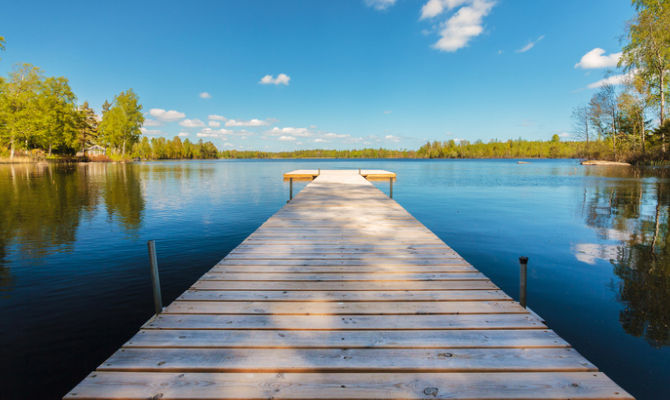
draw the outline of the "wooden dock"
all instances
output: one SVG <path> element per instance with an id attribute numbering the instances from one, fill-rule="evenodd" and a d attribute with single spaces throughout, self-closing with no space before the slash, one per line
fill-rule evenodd
<path id="1" fill-rule="evenodd" d="M 633 398 L 546 326 L 541 319 L 520 306 L 400 206 L 355 171 L 290 172 L 286 177 L 304 176 L 313 181 L 161 313 L 147 322 L 140 331 L 69 393 L 65 399 L 556 399 L 629 399 Z M 368 178 L 392 178 L 396 175 L 385 171 L 365 171 Z"/>

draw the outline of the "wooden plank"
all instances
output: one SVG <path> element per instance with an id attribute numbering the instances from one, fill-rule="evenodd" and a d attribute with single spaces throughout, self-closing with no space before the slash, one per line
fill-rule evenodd
<path id="1" fill-rule="evenodd" d="M 288 302 L 212 301 L 174 301 L 165 309 L 164 314 L 174 314 L 178 313 L 191 314 L 230 314 L 285 315 L 361 315 L 365 314 L 380 315 L 452 314 L 481 314 L 506 313 L 527 314 L 526 310 L 517 303 L 512 301 L 490 302 L 483 301 L 477 302 L 468 301 L 462 302 L 453 301 L 443 302 L 428 301 L 424 302 L 348 302 L 344 303 L 332 302 Z"/>
<path id="2" fill-rule="evenodd" d="M 338 316 L 321 315 L 317 316 L 285 315 L 274 315 L 270 317 L 262 315 L 208 315 L 160 314 L 145 324 L 143 329 L 224 329 L 293 330 L 419 330 L 474 329 L 546 329 L 545 325 L 535 317 L 528 314 L 492 314 L 470 315 L 412 315 L 392 316 L 376 315 L 372 316 L 364 315 Z"/>
<path id="3" fill-rule="evenodd" d="M 278 331 L 216 330 L 141 330 L 123 346 L 148 348 L 159 347 L 184 348 L 368 348 L 436 348 L 440 349 L 453 348 L 552 348 L 571 347 L 551 330 L 471 330 L 387 331 Z"/>
<path id="4" fill-rule="evenodd" d="M 618 387 L 604 374 L 596 372 L 583 372 L 469 373 L 426 373 L 418 374 L 396 373 L 345 373 L 337 374 L 303 373 L 217 373 L 93 372 L 78 386 L 64 397 L 69 400 L 80 399 L 120 399 L 249 400 L 270 399 L 279 400 L 346 399 L 367 400 L 374 399 L 387 400 L 410 399 L 468 399 L 472 400 L 515 399 L 587 400 L 608 399 L 634 399 L 628 393 Z"/>
<path id="5" fill-rule="evenodd" d="M 312 281 L 308 282 L 282 281 L 218 281 L 198 280 L 191 288 L 201 290 L 275 290 L 279 291 L 290 290 L 329 291 L 335 290 L 358 291 L 383 290 L 398 290 L 402 291 L 409 290 L 485 290 L 498 289 L 493 283 L 487 280 L 455 281 L 417 281 L 409 282 L 387 281 L 370 281 L 366 282 L 356 281 Z"/>
<path id="6" fill-rule="evenodd" d="M 212 268 L 207 274 L 218 273 L 273 273 L 277 274 L 288 273 L 296 274 L 300 273 L 305 274 L 311 274 L 315 273 L 324 274 L 358 273 L 362 274 L 373 273 L 382 273 L 390 275 L 412 273 L 451 273 L 476 272 L 477 270 L 469 264 L 451 264 L 447 266 L 435 266 L 431 265 L 425 266 L 380 266 L 376 265 L 368 266 L 265 266 L 243 265 L 219 265 Z"/>
<path id="7" fill-rule="evenodd" d="M 458 272 L 448 273 L 398 273 L 394 274 L 378 273 L 345 273 L 315 274 L 293 273 L 261 273 L 257 272 L 245 273 L 239 273 L 222 272 L 218 273 L 208 273 L 202 276 L 200 280 L 239 281 L 350 281 L 418 281 L 465 281 L 478 280 L 489 281 L 484 275 L 478 272 L 470 272 L 462 273 Z"/>
<path id="8" fill-rule="evenodd" d="M 312 260 L 308 259 L 300 260 L 248 260 L 226 259 L 222 260 L 218 265 L 275 265 L 279 266 L 283 265 L 296 266 L 330 266 L 362 265 L 410 266 L 433 265 L 433 266 L 446 265 L 462 265 L 463 261 L 459 259 L 433 259 L 415 260 L 389 259 L 363 259 L 341 260 Z"/>
<path id="9" fill-rule="evenodd" d="M 176 349 L 166 348 L 124 348 L 105 361 L 98 369 L 102 371 L 183 372 L 417 372 L 518 372 L 545 371 L 596 371 L 595 366 L 583 358 L 573 348 L 544 348 L 522 349 L 513 348 L 463 349 L 301 349 L 223 349 L 219 348 L 209 349 L 187 348 Z"/>
<path id="10" fill-rule="evenodd" d="M 222 291 L 210 290 L 187 290 L 176 300 L 191 301 L 308 301 L 314 302 L 319 301 L 341 302 L 354 301 L 381 302 L 410 301 L 499 301 L 511 300 L 512 299 L 501 290 L 458 290 L 436 291 L 352 291 L 262 291 L 226 290 Z"/>

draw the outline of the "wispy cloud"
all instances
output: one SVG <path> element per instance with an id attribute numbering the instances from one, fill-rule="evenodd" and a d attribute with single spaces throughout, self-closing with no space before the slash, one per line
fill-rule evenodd
<path id="1" fill-rule="evenodd" d="M 143 126 L 146 127 L 153 127 L 160 126 L 162 125 L 160 121 L 155 120 L 147 118 L 147 119 L 144 120 Z"/>
<path id="2" fill-rule="evenodd" d="M 259 84 L 270 85 L 268 84 L 279 85 L 289 85 L 291 78 L 287 75 L 283 73 L 280 73 L 276 78 L 271 75 L 267 75 L 263 76 L 259 82 Z"/>
<path id="3" fill-rule="evenodd" d="M 286 127 L 282 128 L 274 127 L 271 130 L 267 131 L 268 134 L 274 136 L 284 135 L 288 135 L 304 137 L 312 136 L 313 134 L 309 129 L 305 128 Z"/>
<path id="4" fill-rule="evenodd" d="M 605 55 L 606 51 L 600 48 L 594 48 L 594 49 L 586 53 L 576 65 L 575 63 L 575 68 L 590 69 L 596 69 L 603 68 L 616 67 L 620 58 L 622 54 L 621 52 L 613 53 L 609 55 Z"/>
<path id="5" fill-rule="evenodd" d="M 198 119 L 185 119 L 182 121 L 178 124 L 184 127 L 191 128 L 203 127 L 205 126 L 204 122 Z"/>
<path id="6" fill-rule="evenodd" d="M 163 132 L 160 130 L 153 130 L 142 127 L 141 126 L 140 131 L 145 135 L 163 135 Z"/>
<path id="7" fill-rule="evenodd" d="M 162 121 L 171 122 L 179 120 L 185 118 L 185 114 L 174 110 L 165 111 L 167 110 L 156 108 L 150 110 L 149 114 L 153 117 L 157 119 Z"/>
<path id="8" fill-rule="evenodd" d="M 295 137 L 291 136 L 280 136 L 278 139 L 278 140 L 283 141 L 295 141 L 296 139 Z"/>
<path id="9" fill-rule="evenodd" d="M 208 126 L 214 128 L 220 127 L 221 126 L 221 122 L 213 120 L 211 120 L 208 122 Z"/>
<path id="10" fill-rule="evenodd" d="M 249 127 L 266 126 L 270 124 L 266 121 L 258 119 L 253 119 L 245 121 L 243 120 L 236 120 L 233 119 L 226 121 L 225 126 L 230 127 Z"/>
<path id="11" fill-rule="evenodd" d="M 625 84 L 632 80 L 632 79 L 636 71 L 630 71 L 629 73 L 623 74 L 613 75 L 587 85 L 588 89 L 593 89 L 601 87 L 607 85 L 615 85 L 613 86 Z"/>
<path id="12" fill-rule="evenodd" d="M 219 115 L 214 114 L 210 114 L 209 116 L 208 114 L 208 119 L 211 120 L 221 121 L 225 121 L 227 120 L 226 117 Z"/>
<path id="13" fill-rule="evenodd" d="M 379 11 L 385 10 L 392 6 L 396 3 L 396 0 L 364 0 L 364 2 L 367 6 L 375 9 Z"/>
<path id="14" fill-rule="evenodd" d="M 207 92 L 201 92 L 199 95 L 200 98 L 205 99 L 210 99 L 212 96 Z"/>
<path id="15" fill-rule="evenodd" d="M 470 40 L 482 34 L 484 30 L 483 23 L 483 18 L 488 15 L 495 4 L 495 0 L 430 0 L 422 6 L 421 19 L 431 19 L 458 8 L 447 20 L 442 23 L 439 31 L 440 39 L 432 46 L 440 51 L 453 52 L 467 46 Z"/>
<path id="16" fill-rule="evenodd" d="M 517 53 L 524 53 L 530 50 L 539 42 L 546 36 L 542 35 L 535 40 L 530 42 L 521 48 L 516 50 Z"/>
<path id="17" fill-rule="evenodd" d="M 224 129 L 219 129 L 215 130 L 210 128 L 204 128 L 196 134 L 196 136 L 201 137 L 208 137 L 217 138 L 233 134 L 234 132 L 230 130 Z"/>
<path id="18" fill-rule="evenodd" d="M 185 137 L 189 136 L 189 133 L 187 132 L 179 132 L 178 136 L 181 137 Z"/>

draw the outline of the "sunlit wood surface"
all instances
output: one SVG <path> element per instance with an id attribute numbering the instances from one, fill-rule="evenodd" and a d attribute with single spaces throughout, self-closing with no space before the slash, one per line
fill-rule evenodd
<path id="1" fill-rule="evenodd" d="M 323 171 L 286 205 L 156 317 L 147 322 L 136 335 L 65 396 L 69 399 L 523 399 L 629 399 L 633 398 L 549 329 L 536 315 L 525 310 L 396 203 L 355 171 Z M 311 174 L 298 171 L 295 176 Z"/>

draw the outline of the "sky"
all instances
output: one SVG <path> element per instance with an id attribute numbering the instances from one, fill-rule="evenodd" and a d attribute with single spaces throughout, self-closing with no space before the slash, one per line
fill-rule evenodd
<path id="1" fill-rule="evenodd" d="M 546 140 L 556 133 L 570 141 L 572 126 L 570 117 L 573 107 L 585 104 L 605 79 L 618 85 L 624 74 L 616 68 L 627 22 L 635 15 L 630 0 L 362 0 L 127 1 L 88 1 L 13 1 L 5 3 L 0 18 L 0 36 L 6 37 L 6 51 L 0 53 L 0 73 L 6 75 L 18 62 L 39 66 L 47 76 L 67 76 L 80 104 L 87 100 L 96 110 L 120 92 L 131 88 L 139 95 L 145 114 L 144 135 L 210 140 L 221 149 L 272 151 L 317 148 L 345 149 L 371 147 L 414 150 L 429 140 L 506 140 L 512 138 Z"/>

